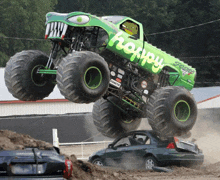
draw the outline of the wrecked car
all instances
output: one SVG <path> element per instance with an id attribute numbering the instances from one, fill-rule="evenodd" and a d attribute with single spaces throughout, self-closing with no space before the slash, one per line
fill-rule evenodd
<path id="1" fill-rule="evenodd" d="M 52 177 L 69 179 L 71 176 L 72 171 L 73 167 L 72 162 L 64 157 L 64 156 L 59 154 L 59 150 L 53 148 L 42 150 L 35 147 L 36 148 L 30 147 L 28 147 L 23 150 L 0 150 L 0 175 L 1 177 L 5 177 L 12 176 L 13 178 L 20 177 L 28 178 L 32 177 L 36 178 L 37 177 L 45 177 L 49 178 Z"/>
<path id="2" fill-rule="evenodd" d="M 152 130 L 141 130 L 129 132 L 117 138 L 105 149 L 103 149 L 92 154 L 89 158 L 89 162 L 101 166 L 109 166 L 120 167 L 128 169 L 132 168 L 133 169 L 139 168 L 149 170 L 156 166 L 181 165 L 187 166 L 190 165 L 201 165 L 204 160 L 204 156 L 201 149 L 200 151 L 197 144 L 175 137 L 171 137 L 165 140 L 161 140 L 158 136 L 156 132 Z"/>

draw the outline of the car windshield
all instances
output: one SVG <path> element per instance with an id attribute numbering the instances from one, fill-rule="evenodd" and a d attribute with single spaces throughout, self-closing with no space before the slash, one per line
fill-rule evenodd
<path id="1" fill-rule="evenodd" d="M 102 16 L 104 17 L 100 17 L 103 19 L 113 23 L 114 24 L 116 24 L 125 18 L 127 17 L 123 16 Z"/>
<path id="2" fill-rule="evenodd" d="M 133 137 L 131 135 L 129 136 L 124 137 L 119 140 L 118 140 L 114 146 L 117 147 L 126 146 L 130 146 L 131 144 L 129 140 L 129 139 Z"/>

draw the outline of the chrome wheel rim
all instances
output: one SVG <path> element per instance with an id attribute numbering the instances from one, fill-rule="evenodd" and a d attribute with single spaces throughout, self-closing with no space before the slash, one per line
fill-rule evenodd
<path id="1" fill-rule="evenodd" d="M 153 160 L 151 159 L 147 159 L 145 165 L 146 169 L 148 170 L 152 169 L 153 166 L 155 166 L 155 164 Z"/>

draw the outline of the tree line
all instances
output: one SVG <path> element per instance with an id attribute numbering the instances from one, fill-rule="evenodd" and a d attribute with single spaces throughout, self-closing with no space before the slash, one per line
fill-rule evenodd
<path id="1" fill-rule="evenodd" d="M 26 49 L 38 49 L 48 53 L 51 45 L 48 41 L 43 40 L 45 29 L 45 16 L 47 12 L 53 11 L 62 13 L 66 13 L 76 11 L 81 11 L 90 13 L 98 16 L 111 15 L 121 15 L 128 16 L 142 23 L 148 40 L 152 44 L 190 64 L 197 69 L 198 73 L 205 75 L 208 81 L 220 81 L 216 65 L 219 65 L 220 33 L 220 0 L 144 0 L 122 0 L 118 1 L 112 0 L 60 0 L 8 0 L 0 0 L 0 12 L 1 16 L 0 27 L 0 66 L 4 67 L 8 59 L 17 52 Z M 202 81 L 201 74 L 198 80 Z M 14 37 L 22 38 L 16 40 Z M 28 40 L 25 38 L 32 38 Z M 37 40 L 30 40 L 32 39 L 39 39 Z M 204 83 L 202 86 L 206 86 Z"/>

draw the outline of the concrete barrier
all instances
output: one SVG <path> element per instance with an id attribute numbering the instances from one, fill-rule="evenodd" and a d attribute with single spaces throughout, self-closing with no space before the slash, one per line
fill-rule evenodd
<path id="1" fill-rule="evenodd" d="M 93 135 L 91 130 L 92 128 L 89 129 L 88 120 L 89 119 L 90 119 L 91 114 L 87 113 L 89 114 L 78 114 L 56 115 L 50 115 L 22 116 L 0 117 L 0 129 L 3 130 L 7 129 L 18 133 L 27 134 L 33 137 L 34 138 L 52 143 L 53 142 L 52 135 L 52 129 L 54 128 L 58 129 L 59 135 L 59 141 L 64 142 L 80 142 L 85 140 L 89 138 L 91 139 L 88 141 L 93 141 L 93 138 L 91 138 Z"/>

